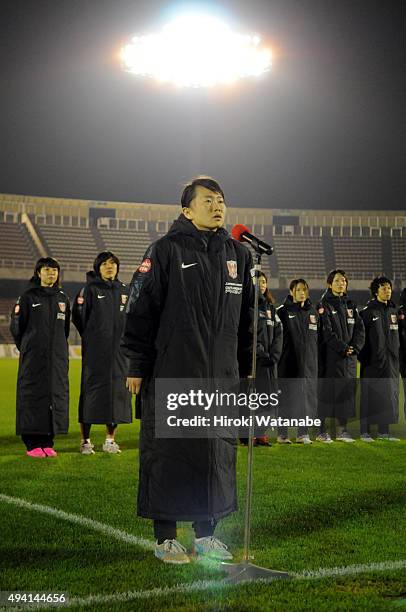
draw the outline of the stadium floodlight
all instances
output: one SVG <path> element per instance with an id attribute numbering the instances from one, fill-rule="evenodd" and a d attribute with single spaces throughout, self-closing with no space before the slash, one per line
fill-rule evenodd
<path id="1" fill-rule="evenodd" d="M 233 32 L 230 27 L 216 17 L 198 14 L 186 14 L 177 18 L 165 25 L 159 33 L 136 36 L 121 51 L 121 58 L 125 70 L 139 76 L 150 77 L 160 82 L 172 83 L 184 87 L 209 87 L 220 84 L 232 84 L 245 77 L 259 76 L 270 69 L 272 64 L 271 51 L 261 45 L 261 40 L 258 34 L 245 34 Z"/>

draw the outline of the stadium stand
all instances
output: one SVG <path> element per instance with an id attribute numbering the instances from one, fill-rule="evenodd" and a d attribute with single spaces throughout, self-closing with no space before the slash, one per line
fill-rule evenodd
<path id="1" fill-rule="evenodd" d="M 103 249 L 113 252 L 120 260 L 120 266 L 122 270 L 133 271 L 142 261 L 144 255 L 148 247 L 154 240 L 149 231 L 138 231 L 127 229 L 112 229 L 104 227 L 99 227 L 99 231 L 103 244 Z"/>
<path id="2" fill-rule="evenodd" d="M 75 270 L 85 272 L 92 268 L 94 259 L 99 249 L 94 236 L 90 228 L 50 225 L 35 225 L 36 230 L 44 245 L 48 254 L 56 258 L 60 263 L 62 268 L 66 270 Z"/>
<path id="3" fill-rule="evenodd" d="M 382 241 L 380 237 L 343 237 L 333 237 L 335 261 L 339 263 L 339 267 L 343 268 L 352 279 L 371 279 L 379 274 L 383 273 L 384 269 L 389 267 L 384 265 L 382 255 Z"/>
<path id="4" fill-rule="evenodd" d="M 396 236 L 398 237 L 392 237 L 391 241 L 392 251 L 392 258 L 393 274 L 396 281 L 402 282 L 406 281 L 406 236 L 404 237 Z"/>
<path id="5" fill-rule="evenodd" d="M 52 255 L 61 262 L 64 287 L 71 285 L 71 296 L 84 281 L 84 273 L 91 269 L 95 255 L 102 250 L 110 250 L 117 254 L 122 263 L 120 277 L 127 283 L 143 257 L 148 245 L 166 233 L 173 221 L 179 214 L 179 205 L 172 205 L 93 201 L 0 194 L 0 278 L 15 283 L 26 281 L 36 259 L 43 254 Z M 274 255 L 262 258 L 262 266 L 270 281 L 271 289 L 285 293 L 291 279 L 303 275 L 316 293 L 324 287 L 327 272 L 334 267 L 342 267 L 350 275 L 352 291 L 367 292 L 370 281 L 376 275 L 384 273 L 394 279 L 397 290 L 406 282 L 406 214 L 399 209 L 382 213 L 363 211 L 317 211 L 235 208 L 229 206 L 227 214 L 227 230 L 237 223 L 247 224 L 251 231 L 274 246 Z M 7 294 L 3 291 L 0 296 L 13 295 L 11 289 Z"/>
<path id="6" fill-rule="evenodd" d="M 323 242 L 321 237 L 301 236 L 273 236 L 273 242 L 279 270 L 279 276 L 288 279 L 302 277 L 306 279 L 323 279 L 326 275 L 326 271 Z"/>
<path id="7" fill-rule="evenodd" d="M 1 248 L 0 253 L 1 267 L 6 267 L 8 266 L 20 268 L 33 268 L 33 263 L 40 255 L 25 225 L 20 223 L 0 222 L 0 240 Z"/>

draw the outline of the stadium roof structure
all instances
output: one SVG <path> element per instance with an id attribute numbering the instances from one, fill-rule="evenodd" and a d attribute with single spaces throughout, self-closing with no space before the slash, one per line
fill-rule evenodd
<path id="1" fill-rule="evenodd" d="M 406 209 L 378 211 L 358 210 L 309 210 L 278 208 L 276 203 L 267 208 L 233 207 L 231 202 L 227 210 L 227 224 L 241 223 L 290 226 L 348 227 L 355 226 L 364 226 L 380 228 L 406 228 Z M 142 219 L 150 221 L 170 221 L 177 217 L 180 211 L 180 205 L 172 203 L 164 204 L 73 199 L 13 194 L 0 194 L 0 213 L 4 214 L 9 213 L 19 214 L 24 213 L 35 215 L 54 215 L 87 217 L 90 210 L 103 209 L 109 212 L 109 217 L 114 210 L 116 219 Z"/>

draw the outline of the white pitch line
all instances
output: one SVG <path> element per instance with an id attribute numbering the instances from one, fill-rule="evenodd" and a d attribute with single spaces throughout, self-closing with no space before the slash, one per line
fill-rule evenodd
<path id="1" fill-rule="evenodd" d="M 153 550 L 155 545 L 154 542 L 144 539 L 108 525 L 80 515 L 65 512 L 53 507 L 27 501 L 23 499 L 2 494 L 0 494 L 0 501 L 15 505 L 21 508 L 53 516 L 71 523 L 77 524 L 88 528 L 114 538 L 140 547 L 149 550 Z"/>
<path id="2" fill-rule="evenodd" d="M 105 604 L 124 603 L 138 600 L 169 596 L 176 594 L 182 594 L 186 595 L 194 592 L 215 590 L 234 587 L 242 584 L 240 583 L 230 583 L 223 580 L 213 580 L 209 581 L 196 581 L 189 583 L 184 583 L 178 584 L 168 587 L 159 587 L 148 590 L 140 591 L 132 591 L 121 593 L 117 593 L 110 595 L 92 595 L 85 597 L 74 597 L 69 599 L 68 603 L 60 607 L 66 608 L 76 606 L 84 607 Z M 348 576 L 363 573 L 376 572 L 401 569 L 406 568 L 406 560 L 401 560 L 367 564 L 363 564 L 331 568 L 322 568 L 312 571 L 307 571 L 300 573 L 291 573 L 292 579 L 296 581 L 300 580 L 319 579 L 330 577 Z M 48 609 L 57 607 L 56 604 L 49 604 L 35 606 L 36 610 Z M 13 608 L 13 612 L 24 612 L 27 608 Z M 267 584 L 265 580 L 260 580 L 261 584 Z M 0 608 L 0 610 L 6 612 L 6 608 Z"/>
<path id="3" fill-rule="evenodd" d="M 290 572 L 292 577 L 297 580 L 303 580 L 320 579 L 328 577 L 337 577 L 349 575 L 353 575 L 370 572 L 374 572 L 403 569 L 406 568 L 406 560 L 400 560 L 396 561 L 387 561 L 368 564 L 362 564 L 339 567 L 327 568 L 320 568 L 316 570 L 307 570 L 297 573 Z"/>
<path id="4" fill-rule="evenodd" d="M 157 597 L 161 597 L 175 593 L 183 594 L 214 589 L 225 588 L 237 586 L 237 583 L 228 583 L 221 579 L 209 581 L 196 581 L 189 583 L 183 583 L 168 587 L 159 587 L 143 591 L 133 591 L 108 595 L 92 595 L 85 597 L 72 597 L 66 605 L 57 607 L 88 606 L 97 604 L 126 602 Z M 52 507 L 34 503 L 22 499 L 0 494 L 0 500 L 28 510 L 33 510 L 56 517 L 69 522 L 81 525 L 128 543 L 150 550 L 154 548 L 153 542 L 114 528 L 107 525 L 82 516 L 65 512 Z M 362 564 L 305 571 L 299 573 L 289 572 L 293 580 L 312 580 L 333 577 L 349 576 L 363 573 L 396 570 L 406 568 L 406 560 L 380 562 L 369 564 Z M 47 609 L 56 607 L 54 603 L 35 606 L 35 609 Z M 12 608 L 17 612 L 27 608 Z"/>

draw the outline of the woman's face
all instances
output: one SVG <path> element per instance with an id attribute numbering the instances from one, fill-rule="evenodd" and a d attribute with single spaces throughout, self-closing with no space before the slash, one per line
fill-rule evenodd
<path id="1" fill-rule="evenodd" d="M 334 296 L 341 296 L 346 292 L 347 286 L 347 282 L 345 278 L 342 274 L 338 273 L 336 273 L 330 286 L 330 287 Z"/>
<path id="2" fill-rule="evenodd" d="M 298 283 L 290 292 L 291 295 L 293 299 L 293 302 L 298 303 L 303 303 L 308 297 L 308 290 L 306 286 L 302 283 Z"/>
<path id="3" fill-rule="evenodd" d="M 265 293 L 267 289 L 267 281 L 265 277 L 264 276 L 260 276 L 259 279 L 259 289 L 261 294 L 265 294 Z"/>
<path id="4" fill-rule="evenodd" d="M 117 264 L 111 257 L 101 264 L 99 269 L 101 278 L 106 281 L 109 280 L 113 280 L 116 278 L 117 274 Z"/>

